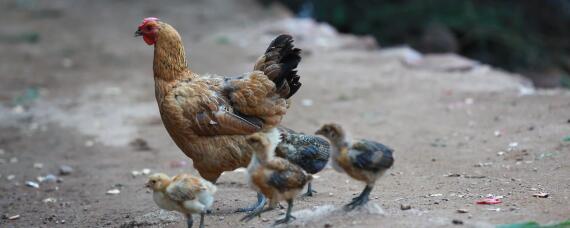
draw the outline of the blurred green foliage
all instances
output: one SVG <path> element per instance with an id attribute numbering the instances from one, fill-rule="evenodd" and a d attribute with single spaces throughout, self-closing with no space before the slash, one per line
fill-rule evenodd
<path id="1" fill-rule="evenodd" d="M 570 73 L 570 1 L 564 0 L 395 0 L 260 0 L 264 3 L 279 1 L 297 13 L 309 4 L 313 4 L 312 16 L 317 20 L 330 23 L 341 32 L 360 34 L 371 34 L 384 46 L 409 44 L 423 52 L 431 52 L 429 45 L 438 42 L 452 42 L 448 44 L 442 44 L 465 56 L 513 71 L 522 72 L 539 72 L 554 68 Z M 452 39 L 436 36 L 446 36 L 446 32 Z"/>

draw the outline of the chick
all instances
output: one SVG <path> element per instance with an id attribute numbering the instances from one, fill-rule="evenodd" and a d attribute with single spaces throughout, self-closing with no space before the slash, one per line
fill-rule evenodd
<path id="1" fill-rule="evenodd" d="M 352 210 L 367 203 L 369 199 L 369 195 L 377 179 L 383 175 L 385 171 L 391 167 L 394 163 L 393 150 L 382 144 L 371 140 L 359 140 L 349 141 L 343 128 L 336 124 L 325 124 L 315 134 L 322 135 L 330 140 L 333 146 L 333 150 L 331 158 L 335 169 L 340 172 L 345 172 L 351 177 L 357 180 L 365 182 L 366 186 L 362 192 L 358 197 L 353 198 L 352 202 L 345 206 L 345 210 Z"/>
<path id="2" fill-rule="evenodd" d="M 284 127 L 278 127 L 281 135 L 281 141 L 278 145 L 275 151 L 277 156 L 286 158 L 289 161 L 297 165 L 310 174 L 316 174 L 325 168 L 330 156 L 330 145 L 328 141 L 317 136 L 299 133 Z M 311 182 L 308 182 L 307 191 L 303 196 L 313 196 L 313 193 L 317 193 L 312 188 Z"/>
<path id="3" fill-rule="evenodd" d="M 253 189 L 261 193 L 269 199 L 270 207 L 283 200 L 287 202 L 288 206 L 286 214 L 284 218 L 276 221 L 275 224 L 287 223 L 295 218 L 291 213 L 293 205 L 293 200 L 296 196 L 313 177 L 304 172 L 304 170 L 285 159 L 277 157 L 274 157 L 274 153 L 276 144 L 271 142 L 278 141 L 279 134 L 270 134 L 266 135 L 257 133 L 250 136 L 246 139 L 248 144 L 254 149 L 253 157 L 248 167 L 248 172 L 249 176 L 248 180 Z M 248 221 L 264 212 L 263 208 L 261 207 L 256 209 L 241 219 L 241 221 Z"/>
<path id="4" fill-rule="evenodd" d="M 180 174 L 171 178 L 165 174 L 161 173 L 151 174 L 146 185 L 149 188 L 153 190 L 153 200 L 162 209 L 173 211 L 177 211 L 184 214 L 187 218 L 187 224 L 188 228 L 192 227 L 193 223 L 192 215 L 195 214 L 200 213 L 200 228 L 204 228 L 204 215 L 211 206 L 214 200 L 213 196 L 217 189 L 215 185 L 208 181 L 198 177 L 193 176 L 189 174 Z"/>

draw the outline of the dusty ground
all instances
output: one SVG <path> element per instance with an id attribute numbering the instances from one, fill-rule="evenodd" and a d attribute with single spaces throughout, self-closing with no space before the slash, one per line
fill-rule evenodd
<path id="1" fill-rule="evenodd" d="M 132 177 L 131 171 L 146 168 L 167 173 L 192 172 L 191 163 L 170 140 L 160 121 L 154 98 L 151 72 L 152 48 L 131 36 L 140 21 L 145 16 L 157 16 L 177 27 L 183 36 L 193 69 L 198 72 L 237 74 L 251 69 L 254 60 L 277 32 L 290 32 L 297 36 L 298 44 L 306 50 L 300 70 L 304 84 L 284 122 L 287 127 L 310 133 L 325 122 L 339 122 L 350 128 L 353 136 L 377 139 L 395 148 L 396 165 L 378 184 L 372 194 L 371 210 L 347 214 L 337 210 L 362 189 L 362 185 L 330 169 L 319 173 L 314 185 L 319 192 L 315 197 L 298 199 L 295 209 L 298 219 L 293 225 L 315 227 L 330 225 L 337 227 L 359 226 L 412 227 L 452 226 L 452 219 L 460 220 L 467 226 L 481 227 L 531 220 L 547 223 L 570 219 L 570 174 L 570 143 L 562 140 L 570 134 L 570 92 L 554 90 L 533 90 L 517 77 L 482 66 L 459 63 L 457 57 L 437 56 L 420 57 L 406 49 L 365 51 L 370 41 L 344 36 L 340 37 L 326 26 L 316 27 L 311 23 L 280 19 L 281 10 L 262 10 L 251 1 L 170 1 L 166 4 L 155 1 L 48 1 L 0 1 L 0 14 L 3 18 L 0 30 L 0 150 L 0 227 L 112 227 L 151 226 L 184 227 L 185 223 L 179 215 L 162 212 L 152 202 L 150 194 L 142 187 L 145 176 Z M 237 221 L 244 215 L 233 211 L 252 202 L 256 195 L 246 186 L 243 171 L 222 175 L 212 214 L 207 217 L 207 227 L 268 227 L 283 211 L 270 211 L 247 225 Z M 59 176 L 59 165 L 70 165 L 74 170 L 59 183 L 41 183 L 39 189 L 24 186 L 26 182 L 51 173 Z M 503 203 L 491 206 L 474 204 L 477 200 L 489 194 L 504 196 Z M 150 149 L 129 145 L 135 138 L 146 141 Z M 550 198 L 531 197 L 536 192 L 549 192 Z M 120 188 L 120 195 L 106 195 L 107 190 Z M 188 161 L 187 166 L 171 167 L 175 161 Z M 401 210 L 401 205 L 411 205 L 411 210 Z M 469 213 L 458 213 L 457 209 L 466 209 Z M 34 168 L 34 163 L 42 163 L 43 167 Z M 21 216 L 12 220 L 7 217 Z"/>

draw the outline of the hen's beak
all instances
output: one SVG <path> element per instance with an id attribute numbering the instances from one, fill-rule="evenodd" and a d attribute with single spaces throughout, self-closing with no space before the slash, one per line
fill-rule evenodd
<path id="1" fill-rule="evenodd" d="M 139 29 L 137 29 L 137 30 L 134 34 L 135 37 L 142 36 L 143 35 L 141 30 Z"/>

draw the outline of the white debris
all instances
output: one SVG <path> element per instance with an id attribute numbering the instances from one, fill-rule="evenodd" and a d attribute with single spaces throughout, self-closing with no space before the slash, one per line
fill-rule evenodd
<path id="1" fill-rule="evenodd" d="M 113 189 L 109 190 L 105 193 L 108 195 L 116 195 L 120 194 L 120 190 L 118 189 Z"/>
<path id="2" fill-rule="evenodd" d="M 494 132 L 494 136 L 499 137 L 503 134 L 502 133 L 500 130 L 495 130 Z"/>
<path id="3" fill-rule="evenodd" d="M 33 167 L 37 169 L 42 169 L 43 168 L 43 164 L 41 163 L 35 163 L 34 162 Z"/>
<path id="4" fill-rule="evenodd" d="M 142 173 L 140 171 L 134 170 L 132 172 L 131 170 L 131 175 L 134 177 L 140 176 Z"/>
<path id="5" fill-rule="evenodd" d="M 141 173 L 145 175 L 149 175 L 151 171 L 150 169 L 146 168 L 144 169 L 143 169 Z"/>
<path id="6" fill-rule="evenodd" d="M 9 175 L 5 178 L 9 181 L 10 181 L 14 179 L 15 179 L 15 175 Z"/>
<path id="7" fill-rule="evenodd" d="M 87 140 L 85 143 L 85 147 L 90 147 L 94 146 L 94 142 L 91 140 Z"/>
<path id="8" fill-rule="evenodd" d="M 309 99 L 303 99 L 302 101 L 302 105 L 306 107 L 312 106 L 313 104 L 313 100 Z"/>
<path id="9" fill-rule="evenodd" d="M 53 203 L 57 202 L 57 199 L 50 197 L 51 198 L 47 198 L 43 200 L 41 200 L 45 203 Z"/>
<path id="10" fill-rule="evenodd" d="M 18 215 L 15 215 L 8 217 L 8 220 L 15 220 L 20 218 L 20 217 L 19 213 Z"/>
<path id="11" fill-rule="evenodd" d="M 34 188 L 39 188 L 39 184 L 37 182 L 31 181 L 26 181 L 25 184 L 26 186 Z"/>
<path id="12" fill-rule="evenodd" d="M 496 153 L 498 154 L 496 155 L 501 156 L 505 154 L 505 152 L 504 151 L 500 151 Z"/>
<path id="13" fill-rule="evenodd" d="M 435 193 L 437 194 L 431 194 L 428 196 L 433 197 L 439 197 L 444 195 L 440 193 Z"/>

